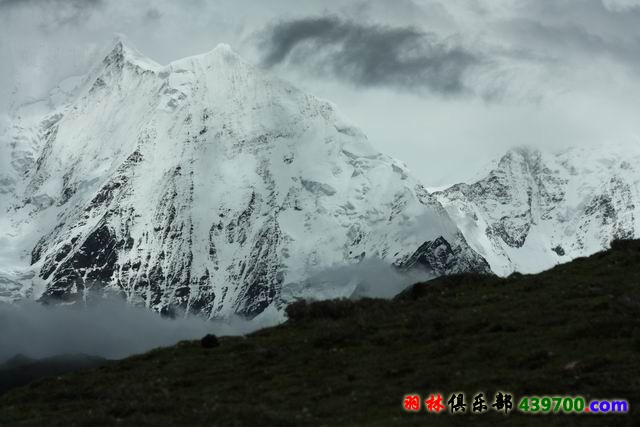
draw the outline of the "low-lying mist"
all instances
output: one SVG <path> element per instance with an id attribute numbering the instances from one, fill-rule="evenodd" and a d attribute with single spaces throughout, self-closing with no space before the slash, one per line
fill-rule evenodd
<path id="1" fill-rule="evenodd" d="M 134 306 L 114 297 L 100 296 L 87 305 L 43 305 L 33 301 L 26 301 L 16 304 L 0 303 L 0 363 L 17 354 L 38 358 L 64 354 L 82 353 L 112 359 L 118 359 L 145 352 L 158 347 L 173 345 L 182 340 L 200 339 L 207 334 L 214 334 L 219 336 L 244 335 L 259 329 L 277 325 L 285 320 L 285 315 L 272 306 L 252 320 L 236 316 L 215 320 L 209 320 L 196 316 L 167 318 L 143 307 Z M 303 282 L 283 285 L 282 298 L 291 302 L 299 299 L 318 300 L 338 298 L 391 298 L 412 284 L 430 279 L 431 275 L 421 270 L 401 271 L 378 259 L 365 259 L 356 264 L 319 269 Z"/>
<path id="2" fill-rule="evenodd" d="M 420 268 L 414 268 L 410 270 L 401 270 L 378 258 L 373 257 L 364 259 L 358 263 L 349 265 L 340 265 L 319 269 L 312 273 L 309 278 L 299 283 L 286 285 L 283 291 L 284 298 L 318 300 L 336 298 L 346 298 L 351 299 L 372 298 L 391 299 L 408 287 L 416 283 L 431 280 L 435 275 Z"/>
<path id="3" fill-rule="evenodd" d="M 15 305 L 0 303 L 0 363 L 17 354 L 22 354 L 34 358 L 39 358 L 62 354 L 82 353 L 112 359 L 117 359 L 145 352 L 158 347 L 173 345 L 182 340 L 200 339 L 207 334 L 215 334 L 219 336 L 243 335 L 265 327 L 272 326 L 284 320 L 279 314 L 274 312 L 267 312 L 252 320 L 236 317 L 214 321 L 196 317 L 168 319 L 145 308 L 132 306 L 123 301 L 115 299 L 106 299 L 98 303 L 87 306 L 45 306 L 35 302 L 23 302 Z"/>

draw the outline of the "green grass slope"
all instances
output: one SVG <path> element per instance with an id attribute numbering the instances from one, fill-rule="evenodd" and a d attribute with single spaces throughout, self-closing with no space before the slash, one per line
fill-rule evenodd
<path id="1" fill-rule="evenodd" d="M 245 337 L 220 338 L 220 347 L 205 349 L 197 342 L 185 342 L 93 370 L 40 381 L 0 396 L 0 426 L 108 426 L 369 426 L 509 425 L 526 426 L 639 425 L 640 383 L 640 241 L 615 242 L 613 249 L 531 276 L 516 275 L 505 279 L 469 275 L 444 278 L 414 286 L 392 301 L 370 300 L 297 304 L 289 308 L 290 319 L 286 324 Z M 453 392 L 467 392 L 467 404 L 478 390 L 490 396 L 499 391 L 512 392 L 517 403 L 523 395 L 581 395 L 589 398 L 621 398 L 630 401 L 630 415 L 533 415 L 488 413 L 459 415 L 404 412 L 401 405 L 405 394 L 414 392 L 426 397 L 433 392 L 443 392 L 446 401 Z"/>

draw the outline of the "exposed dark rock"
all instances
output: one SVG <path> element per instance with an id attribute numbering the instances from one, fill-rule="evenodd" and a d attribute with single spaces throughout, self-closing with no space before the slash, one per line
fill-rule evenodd
<path id="1" fill-rule="evenodd" d="M 117 259 L 116 247 L 118 243 L 114 234 L 105 223 L 96 228 L 74 252 L 68 258 L 65 253 L 64 258 L 54 252 L 52 256 L 61 260 L 66 257 L 66 260 L 57 265 L 50 285 L 45 291 L 40 300 L 47 301 L 55 300 L 68 301 L 75 301 L 82 297 L 83 291 L 88 290 L 88 284 L 102 284 L 109 283 L 113 275 Z M 55 262 L 47 261 L 53 266 Z M 67 254 L 71 249 L 67 248 Z"/>
<path id="2" fill-rule="evenodd" d="M 400 269 L 407 270 L 415 268 L 420 268 L 439 276 L 456 273 L 469 272 L 490 274 L 491 270 L 487 262 L 482 257 L 475 253 L 466 254 L 471 259 L 466 259 L 460 254 L 461 248 L 452 246 L 446 239 L 440 237 L 432 241 L 426 242 L 422 245 L 407 259 L 397 265 Z"/>
<path id="3" fill-rule="evenodd" d="M 274 218 L 266 224 L 260 231 L 257 236 L 249 258 L 242 265 L 237 274 L 242 278 L 243 287 L 237 301 L 235 311 L 246 316 L 253 317 L 261 312 L 274 302 L 279 294 L 283 279 L 281 271 L 282 266 L 279 258 L 278 251 L 282 238 L 282 234 L 277 222 Z"/>

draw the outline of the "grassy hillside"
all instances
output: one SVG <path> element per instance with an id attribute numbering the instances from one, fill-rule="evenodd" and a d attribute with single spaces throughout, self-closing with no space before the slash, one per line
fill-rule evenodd
<path id="1" fill-rule="evenodd" d="M 31 383 L 41 378 L 52 376 L 57 376 L 76 371 L 103 366 L 111 362 L 111 361 L 98 357 L 89 356 L 81 354 L 71 354 L 67 355 L 62 355 L 35 360 L 29 358 L 22 355 L 18 355 L 0 365 L 0 395 L 11 389 Z"/>
<path id="2" fill-rule="evenodd" d="M 0 425 L 38 426 L 107 425 L 164 426 L 282 426 L 493 425 L 504 422 L 517 426 L 538 425 L 640 425 L 640 380 L 640 241 L 616 242 L 612 250 L 566 264 L 539 275 L 515 275 L 506 279 L 468 275 L 445 278 L 415 286 L 392 301 L 369 300 L 297 304 L 289 308 L 291 320 L 278 327 L 262 330 L 246 338 L 221 338 L 219 347 L 206 349 L 198 342 L 185 342 L 96 369 L 41 381 L 0 396 Z M 581 395 L 589 398 L 625 398 L 631 403 L 631 415 L 518 415 L 505 416 L 492 411 L 481 415 L 405 413 L 401 407 L 404 395 L 415 391 L 424 397 L 433 392 L 443 392 L 446 401 L 453 392 L 466 391 L 468 402 L 478 390 L 492 396 L 497 391 L 511 391 L 517 403 L 523 395 Z"/>

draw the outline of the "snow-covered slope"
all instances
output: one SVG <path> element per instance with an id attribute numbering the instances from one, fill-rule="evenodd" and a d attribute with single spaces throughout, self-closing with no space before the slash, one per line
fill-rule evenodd
<path id="1" fill-rule="evenodd" d="M 313 286 L 303 285 L 310 274 L 332 266 L 356 263 L 365 258 L 376 257 L 403 268 L 420 265 L 438 275 L 462 271 L 489 271 L 487 262 L 471 249 L 439 203 L 399 163 L 372 150 L 362 133 L 339 117 L 333 106 L 255 70 L 223 44 L 207 54 L 183 59 L 162 67 L 119 42 L 68 103 L 45 117 L 25 113 L 4 138 L 12 144 L 13 163 L 1 179 L 7 213 L 1 219 L 9 234 L 4 238 L 11 252 L 0 267 L 13 292 L 0 282 L 6 299 L 28 296 L 45 300 L 78 301 L 90 291 L 115 290 L 131 301 L 163 312 L 173 306 L 220 317 L 234 312 L 253 315 L 291 299 L 314 296 Z M 31 251 L 30 268 L 14 273 L 27 248 Z M 322 296 L 349 296 L 353 288 L 334 288 Z"/>
<path id="2" fill-rule="evenodd" d="M 586 256 L 608 247 L 613 238 L 640 238 L 640 147 L 574 148 L 555 155 L 525 148 L 510 150 L 485 178 L 473 184 L 460 184 L 434 194 L 461 229 L 469 244 L 488 261 L 496 274 L 507 275 L 512 272 L 534 273 L 581 256 Z"/>

